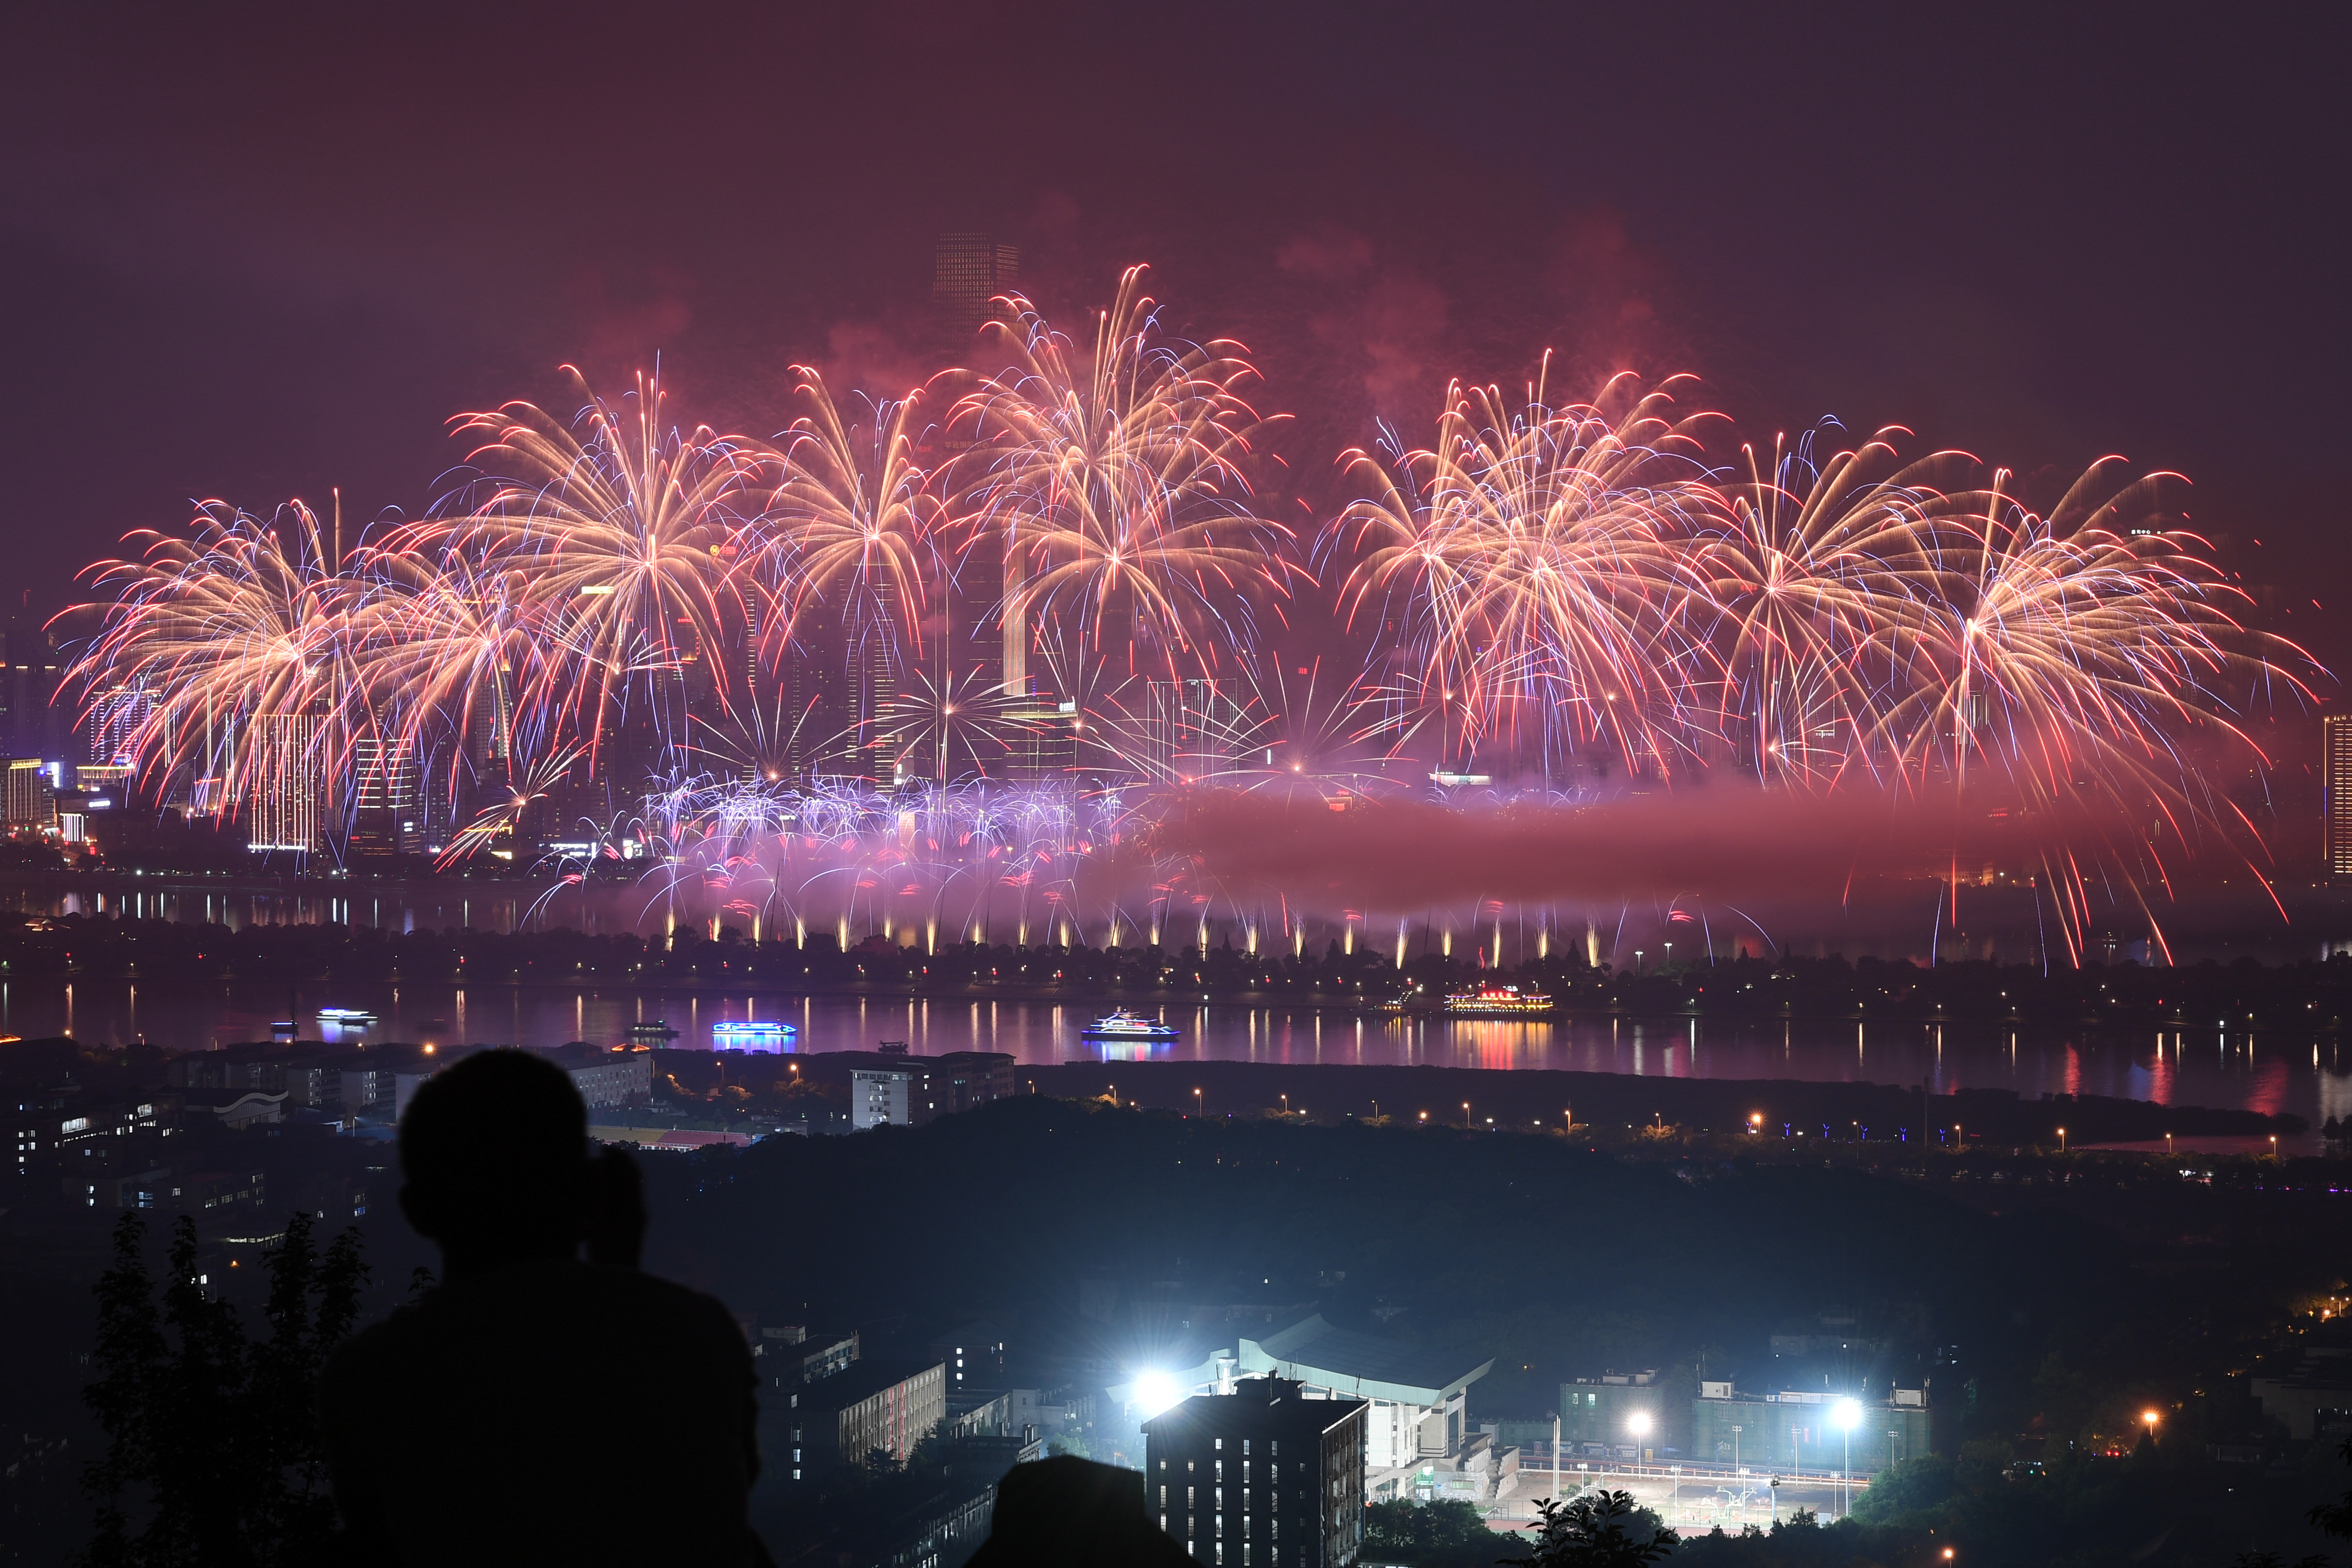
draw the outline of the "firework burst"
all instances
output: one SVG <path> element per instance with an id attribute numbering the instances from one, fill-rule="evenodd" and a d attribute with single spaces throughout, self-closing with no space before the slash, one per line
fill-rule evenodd
<path id="1" fill-rule="evenodd" d="M 1284 594 L 1291 579 L 1286 532 L 1257 514 L 1245 475 L 1253 437 L 1265 423 L 1240 393 L 1255 374 L 1234 342 L 1190 345 L 1161 336 L 1138 267 L 1125 273 L 1114 306 L 1099 315 L 1089 352 L 1053 330 L 1027 300 L 1014 298 L 1018 326 L 995 325 L 1010 367 L 986 379 L 959 404 L 958 423 L 972 436 L 978 477 L 968 488 L 968 552 L 1002 553 L 1008 686 L 1025 678 L 1013 668 L 1037 632 L 1058 632 L 1079 701 L 1132 676 L 1214 673 L 1223 648 L 1247 644 L 1250 596 Z"/>
<path id="2" fill-rule="evenodd" d="M 757 444 L 699 427 L 687 433 L 664 429 L 659 376 L 641 376 L 627 407 L 614 408 L 596 397 L 573 371 L 583 408 L 571 426 L 522 402 L 452 422 L 459 434 L 483 440 L 468 459 L 483 476 L 457 491 L 408 548 L 433 548 L 519 577 L 526 595 L 524 610 L 545 653 L 530 701 L 545 705 L 553 723 L 587 735 L 592 764 L 609 727 L 625 716 L 633 695 L 645 702 L 667 742 L 682 739 L 687 672 L 694 664 L 723 698 L 729 685 L 725 662 L 710 655 L 722 645 L 723 553 L 743 526 L 747 506 L 772 456 Z"/>
<path id="3" fill-rule="evenodd" d="M 1516 410 L 1494 389 L 1449 388 L 1433 444 L 1381 462 L 1359 450 L 1342 459 L 1375 488 L 1342 512 L 1337 531 L 1361 557 L 1340 595 L 1350 623 L 1379 624 L 1418 664 L 1406 672 L 1448 717 L 1448 744 L 1466 758 L 1494 741 L 1557 767 L 1576 751 L 1598 746 L 1632 766 L 1670 776 L 1679 768 L 1693 715 L 1692 692 L 1717 669 L 1693 610 L 1706 601 L 1688 545 L 1707 508 L 1696 427 L 1708 416 L 1677 412 L 1671 382 L 1648 394 L 1619 376 L 1591 402 L 1551 407 L 1540 379 Z"/>

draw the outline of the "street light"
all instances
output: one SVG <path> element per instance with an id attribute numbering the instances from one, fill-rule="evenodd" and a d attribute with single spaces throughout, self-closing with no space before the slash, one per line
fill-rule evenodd
<path id="1" fill-rule="evenodd" d="M 1202 1098 L 1203 1091 L 1197 1086 L 1193 1092 L 1196 1101 L 1196 1117 L 1203 1114 L 1204 1103 Z"/>
<path id="2" fill-rule="evenodd" d="M 1465 1101 L 1461 1105 L 1465 1113 L 1465 1124 L 1466 1129 L 1471 1126 L 1470 1112 L 1471 1108 L 1470 1103 Z"/>
<path id="3" fill-rule="evenodd" d="M 2066 1130 L 2063 1125 L 2055 1129 L 2060 1139 L 2062 1155 L 2066 1152 Z"/>
<path id="4" fill-rule="evenodd" d="M 1637 1468 L 1643 1458 L 1643 1440 L 1652 1431 L 1652 1416 L 1645 1411 L 1635 1411 L 1628 1417 L 1627 1429 L 1635 1438 L 1635 1463 Z"/>
<path id="5" fill-rule="evenodd" d="M 1851 1464 L 1851 1443 L 1853 1432 L 1862 1417 L 1862 1410 L 1858 1402 L 1850 1397 L 1840 1400 L 1833 1407 L 1832 1419 L 1844 1432 L 1844 1465 L 1842 1474 L 1840 1501 L 1840 1517 L 1843 1518 L 1849 1511 Z"/>

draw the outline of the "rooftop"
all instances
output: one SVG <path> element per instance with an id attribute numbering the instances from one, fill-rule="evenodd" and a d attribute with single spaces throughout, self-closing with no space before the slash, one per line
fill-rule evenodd
<path id="1" fill-rule="evenodd" d="M 1245 1373 L 1267 1372 L 1345 1394 L 1424 1406 L 1434 1405 L 1486 1374 L 1493 1366 L 1491 1358 L 1465 1367 L 1461 1359 L 1418 1346 L 1332 1327 L 1317 1312 L 1260 1340 L 1240 1339 L 1241 1369 Z"/>
<path id="2" fill-rule="evenodd" d="M 797 1403 L 802 1408 L 841 1409 L 855 1406 L 893 1385 L 911 1379 L 926 1372 L 942 1369 L 942 1364 L 933 1358 L 903 1360 L 861 1360 L 838 1372 L 803 1385 L 796 1393 Z"/>

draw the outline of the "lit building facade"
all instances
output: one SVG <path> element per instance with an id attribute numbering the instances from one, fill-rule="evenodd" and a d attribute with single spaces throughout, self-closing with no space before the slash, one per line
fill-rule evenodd
<path id="1" fill-rule="evenodd" d="M 967 232 L 939 235 L 934 250 L 932 298 L 944 329 L 959 345 L 985 322 L 999 316 L 994 298 L 1017 285 L 1019 267 L 1019 249 L 985 233 Z"/>
<path id="2" fill-rule="evenodd" d="M 54 825 L 56 818 L 56 789 L 58 768 L 35 758 L 10 758 L 0 777 L 0 817 L 9 829 L 45 829 Z"/>
<path id="3" fill-rule="evenodd" d="M 2323 718 L 2323 809 L 2325 864 L 2329 879 L 2352 880 L 2352 715 L 2331 715 Z"/>
<path id="4" fill-rule="evenodd" d="M 249 766 L 252 776 L 247 809 L 247 844 L 255 852 L 288 851 L 307 853 L 318 849 L 320 825 L 319 769 L 314 753 L 319 722 L 313 715 L 270 715 L 257 716 L 248 722 Z"/>
<path id="5" fill-rule="evenodd" d="M 98 767 L 136 767 L 136 737 L 155 709 L 153 693 L 142 683 L 113 686 L 95 695 L 89 702 L 88 762 Z"/>
<path id="6" fill-rule="evenodd" d="M 911 1072 L 901 1069 L 856 1069 L 851 1072 L 851 1120 L 853 1130 L 866 1130 L 879 1125 L 910 1125 Z"/>
<path id="7" fill-rule="evenodd" d="M 1355 1561 L 1362 1542 L 1366 1400 L 1315 1396 L 1301 1384 L 1276 1376 L 1234 1380 L 1228 1393 L 1192 1396 L 1144 1421 L 1148 1514 L 1197 1562 L 1221 1568 L 1340 1568 Z"/>
<path id="8" fill-rule="evenodd" d="M 422 847 L 425 825 L 417 764 L 414 750 L 402 741 L 380 736 L 363 736 L 352 741 L 352 839 L 354 853 L 415 853 Z"/>
<path id="9" fill-rule="evenodd" d="M 904 1464 L 919 1441 L 946 1419 L 946 1368 L 938 1362 L 856 1361 L 840 1371 L 805 1384 L 786 1396 L 791 1479 L 797 1481 L 838 1466 L 861 1463 L 877 1451 Z"/>

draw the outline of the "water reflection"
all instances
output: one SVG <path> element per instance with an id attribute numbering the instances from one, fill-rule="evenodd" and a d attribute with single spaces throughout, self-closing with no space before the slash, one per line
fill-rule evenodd
<path id="1" fill-rule="evenodd" d="M 1711 1030 L 1703 1022 L 1467 1020 L 1198 1005 L 1167 1013 L 1182 1038 L 1149 1051 L 1148 1059 L 1450 1066 L 1744 1080 L 1786 1078 L 2010 1090 L 2029 1100 L 2061 1092 L 2290 1112 L 2316 1124 L 2330 1115 L 2352 1119 L 2352 1082 L 2335 1042 L 2287 1036 L 2108 1039 L 1924 1025 L 1779 1022 L 1743 1030 Z M 340 1038 L 551 1045 L 574 1040 L 619 1044 L 633 1024 L 667 1022 L 685 1050 L 709 1047 L 713 1024 L 772 1019 L 794 1023 L 801 1051 L 872 1048 L 883 1040 L 905 1040 L 918 1055 L 975 1049 L 1008 1051 L 1027 1064 L 1148 1058 L 1142 1051 L 1109 1055 L 1078 1032 L 1102 1008 L 1043 1002 L 487 986 L 298 987 L 293 1001 L 310 1034 L 320 1005 L 367 1008 L 380 1022 Z M 17 977 L 0 983 L 0 1031 L 31 1037 L 69 1033 L 102 1045 L 142 1040 L 172 1049 L 201 1049 L 270 1038 L 270 1021 L 285 1017 L 289 994 L 278 985 L 172 986 L 87 980 L 53 984 Z"/>

